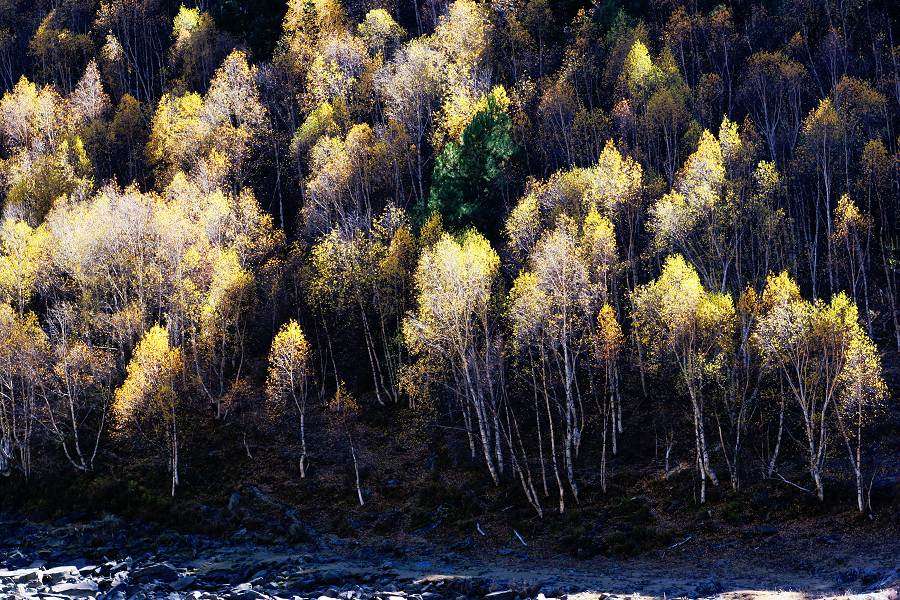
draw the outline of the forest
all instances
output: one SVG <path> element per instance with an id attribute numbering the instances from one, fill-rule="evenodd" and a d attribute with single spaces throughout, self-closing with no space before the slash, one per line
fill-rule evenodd
<path id="1" fill-rule="evenodd" d="M 350 511 L 386 503 L 400 459 L 414 478 L 487 510 L 509 504 L 538 519 L 599 502 L 644 478 L 672 482 L 688 509 L 765 485 L 820 504 L 838 495 L 844 511 L 875 514 L 872 489 L 897 478 L 900 231 L 900 51 L 896 3 L 887 0 L 296 0 L 0 0 L 0 486 L 7 499 L 36 493 L 42 480 L 66 481 L 75 490 L 105 478 L 182 502 L 214 479 L 225 493 L 248 473 L 278 473 L 287 495 L 314 498 L 331 472 Z"/>

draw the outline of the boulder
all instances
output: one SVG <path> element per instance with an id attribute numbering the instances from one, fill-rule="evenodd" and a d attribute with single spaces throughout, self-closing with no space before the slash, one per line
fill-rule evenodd
<path id="1" fill-rule="evenodd" d="M 48 581 L 52 585 L 59 583 L 69 578 L 76 578 L 80 575 L 78 570 L 75 566 L 70 565 L 66 566 L 60 566 L 49 569 L 43 570 L 41 574 L 43 580 Z"/>
<path id="2" fill-rule="evenodd" d="M 701 582 L 696 586 L 695 591 L 696 595 L 701 597 L 712 596 L 720 593 L 724 590 L 721 582 L 715 579 L 708 579 Z"/>
<path id="3" fill-rule="evenodd" d="M 171 565 L 167 563 L 159 563 L 135 569 L 131 572 L 131 577 L 135 582 L 158 581 L 166 583 L 170 583 L 177 580 L 179 576 L 178 571 Z"/>
<path id="4" fill-rule="evenodd" d="M 38 568 L 23 568 L 25 569 L 7 570 L 0 570 L 0 579 L 9 580 L 15 583 L 25 583 L 40 580 L 40 572 Z"/>
<path id="5" fill-rule="evenodd" d="M 187 589 L 196 581 L 196 577 L 190 576 L 181 576 L 183 577 L 178 577 L 178 579 L 170 584 L 170 587 L 175 591 L 181 592 Z"/>
<path id="6" fill-rule="evenodd" d="M 51 587 L 51 592 L 57 594 L 75 598 L 95 596 L 98 591 L 98 584 L 91 580 L 84 580 L 78 582 L 57 584 Z"/>

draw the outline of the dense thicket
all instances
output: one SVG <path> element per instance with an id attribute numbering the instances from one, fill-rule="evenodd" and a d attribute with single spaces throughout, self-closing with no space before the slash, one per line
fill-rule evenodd
<path id="1" fill-rule="evenodd" d="M 828 474 L 841 470 L 854 480 L 859 511 L 868 511 L 873 468 L 870 435 L 893 395 L 881 371 L 900 346 L 897 269 L 900 138 L 900 55 L 892 1 L 560 2 L 541 0 L 303 0 L 180 4 L 167 0 L 6 0 L 0 3 L 0 189 L 0 472 L 25 478 L 71 466 L 71 476 L 148 456 L 167 466 L 176 495 L 185 445 L 207 443 L 184 433 L 200 422 L 243 444 L 294 447 L 298 479 L 322 451 L 345 455 L 360 506 L 366 503 L 359 454 L 366 413 L 379 412 L 381 426 L 414 429 L 441 452 L 462 452 L 497 485 L 514 485 L 537 514 L 577 504 L 584 462 L 598 461 L 602 490 L 623 446 L 644 435 L 658 440 L 659 454 L 629 460 L 659 463 L 666 478 L 677 456 L 692 465 L 700 503 L 711 487 L 777 477 L 824 499 Z M 325 429 L 344 450 L 309 445 L 309 427 Z"/>

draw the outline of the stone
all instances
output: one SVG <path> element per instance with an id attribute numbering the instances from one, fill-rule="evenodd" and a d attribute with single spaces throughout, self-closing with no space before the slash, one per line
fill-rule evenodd
<path id="1" fill-rule="evenodd" d="M 721 582 L 715 579 L 708 579 L 698 584 L 695 589 L 695 593 L 699 596 L 712 596 L 720 593 L 723 589 Z"/>
<path id="2" fill-rule="evenodd" d="M 234 512 L 240 504 L 241 497 L 239 492 L 233 492 L 229 498 L 228 505 L 227 507 L 230 512 Z"/>
<path id="3" fill-rule="evenodd" d="M 156 580 L 168 583 L 172 582 L 178 579 L 178 572 L 173 566 L 167 563 L 159 563 L 132 570 L 131 579 L 139 582 Z"/>
<path id="4" fill-rule="evenodd" d="M 113 561 L 107 562 L 97 568 L 97 573 L 102 576 L 111 576 L 123 571 L 127 571 L 131 565 L 130 559 L 122 561 Z"/>
<path id="5" fill-rule="evenodd" d="M 61 583 L 51 587 L 51 592 L 72 597 L 89 597 L 97 594 L 99 588 L 97 583 L 91 580 L 84 580 L 79 582 L 67 583 Z"/>
<path id="6" fill-rule="evenodd" d="M 235 587 L 228 595 L 228 597 L 237 600 L 259 600 L 267 597 L 266 595 L 252 589 L 251 585 L 248 583 L 244 583 Z"/>
<path id="7" fill-rule="evenodd" d="M 59 583 L 68 578 L 77 577 L 79 576 L 79 570 L 74 566 L 69 565 L 67 566 L 61 566 L 43 570 L 41 574 L 43 580 L 49 580 L 51 585 Z"/>
<path id="8" fill-rule="evenodd" d="M 171 588 L 176 591 L 183 591 L 190 587 L 196 580 L 196 577 L 190 576 L 182 576 L 170 584 Z"/>
<path id="9" fill-rule="evenodd" d="M 23 583 L 33 581 L 38 581 L 40 578 L 39 569 L 35 568 L 24 568 L 26 569 L 4 570 L 0 570 L 0 579 L 7 579 L 15 583 Z"/>

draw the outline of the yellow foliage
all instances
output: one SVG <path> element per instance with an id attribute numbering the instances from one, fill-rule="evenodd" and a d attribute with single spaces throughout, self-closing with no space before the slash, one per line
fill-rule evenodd
<path id="1" fill-rule="evenodd" d="M 697 149 L 687 160 L 677 175 L 674 189 L 659 200 L 651 207 L 649 228 L 654 236 L 654 244 L 659 249 L 666 248 L 687 237 L 702 220 L 715 222 L 719 219 L 711 218 L 725 206 L 723 192 L 725 181 L 725 169 L 721 144 L 708 130 L 704 130 L 700 138 Z"/>
<path id="2" fill-rule="evenodd" d="M 780 185 L 782 179 L 780 174 L 777 170 L 774 162 L 770 161 L 760 161 L 757 166 L 754 172 L 754 178 L 757 188 L 757 193 L 763 197 L 773 195 Z"/>
<path id="3" fill-rule="evenodd" d="M 66 122 L 64 116 L 62 99 L 52 86 L 38 87 L 22 75 L 12 91 L 5 93 L 0 101 L 0 130 L 9 149 L 24 149 L 35 154 L 51 151 L 55 143 L 64 134 Z"/>
<path id="4" fill-rule="evenodd" d="M 136 347 L 127 368 L 127 375 L 125 380 L 115 393 L 113 407 L 114 418 L 121 424 L 144 415 L 152 415 L 171 425 L 178 400 L 178 395 L 175 390 L 177 380 L 184 368 L 182 353 L 180 348 L 170 346 L 168 330 L 158 325 L 153 325 L 145 334 Z"/>
<path id="5" fill-rule="evenodd" d="M 445 233 L 443 226 L 441 214 L 437 212 L 433 212 L 428 218 L 422 226 L 419 233 L 419 244 L 423 247 L 433 246 L 437 241 L 441 239 Z"/>
<path id="6" fill-rule="evenodd" d="M 657 83 L 662 76 L 662 71 L 655 65 L 645 44 L 639 40 L 636 40 L 626 56 L 621 76 L 622 83 L 632 99 L 643 99 Z"/>
<path id="7" fill-rule="evenodd" d="M 719 132 L 719 143 L 723 159 L 726 164 L 732 164 L 739 158 L 743 148 L 743 143 L 739 134 L 737 123 L 731 121 L 726 114 L 722 121 Z"/>
<path id="8" fill-rule="evenodd" d="M 539 280 L 536 274 L 528 271 L 522 271 L 515 280 L 509 294 L 508 314 L 513 326 L 513 338 L 517 346 L 522 346 L 532 341 L 539 330 L 540 325 L 545 319 L 545 312 L 548 306 L 546 295 L 539 286 Z"/>
<path id="9" fill-rule="evenodd" d="M 612 140 L 608 140 L 595 165 L 592 170 L 594 175 L 591 179 L 590 199 L 598 204 L 608 214 L 614 214 L 619 208 L 632 207 L 640 202 L 640 194 L 642 185 L 643 173 L 641 165 L 631 157 L 622 155 Z"/>
<path id="10" fill-rule="evenodd" d="M 334 395 L 326 402 L 326 408 L 335 426 L 346 426 L 349 420 L 356 416 L 360 410 L 359 404 L 347 388 L 346 384 L 341 380 L 338 385 Z"/>
<path id="11" fill-rule="evenodd" d="M 403 323 L 404 339 L 414 354 L 427 354 L 432 351 L 453 353 L 466 345 L 466 339 L 475 323 L 484 324 L 495 279 L 499 270 L 500 260 L 487 239 L 475 231 L 467 230 L 459 240 L 446 233 L 432 246 L 423 249 L 414 276 L 416 291 L 417 311 Z"/>
<path id="12" fill-rule="evenodd" d="M 615 229 L 612 221 L 594 209 L 590 210 L 582 226 L 582 233 L 579 242 L 579 251 L 589 268 L 593 279 L 597 282 L 605 282 L 605 278 L 610 274 L 615 266 L 617 255 Z"/>
<path id="13" fill-rule="evenodd" d="M 220 340 L 229 336 L 231 324 L 239 321 L 246 316 L 250 309 L 253 298 L 253 275 L 240 266 L 237 253 L 230 249 L 225 251 L 216 253 L 212 261 L 212 270 L 210 284 L 200 315 L 201 339 L 208 344 L 213 344 Z"/>
<path id="14" fill-rule="evenodd" d="M 432 135 L 433 142 L 438 148 L 448 140 L 459 141 L 463 132 L 475 115 L 482 111 L 487 110 L 489 102 L 493 102 L 498 110 L 505 111 L 509 110 L 511 102 L 509 95 L 502 85 L 497 85 L 487 94 L 482 94 L 476 99 L 469 88 L 451 89 L 443 104 Z"/>
<path id="15" fill-rule="evenodd" d="M 273 340 L 269 356 L 268 378 L 266 388 L 269 399 L 280 406 L 288 396 L 304 393 L 306 383 L 310 375 L 311 348 L 301 328 L 295 320 L 290 320 L 281 327 Z"/>
<path id="16" fill-rule="evenodd" d="M 187 8 L 182 4 L 173 21 L 173 36 L 176 48 L 183 46 L 187 41 L 195 30 L 200 26 L 201 18 L 201 14 L 199 8 Z"/>
<path id="17" fill-rule="evenodd" d="M 359 34 L 373 53 L 383 53 L 386 47 L 395 44 L 406 35 L 406 31 L 395 21 L 387 11 L 382 8 L 375 8 L 367 13 L 358 27 Z"/>
<path id="18" fill-rule="evenodd" d="M 652 355 L 658 358 L 668 352 L 674 353 L 683 361 L 699 364 L 714 360 L 716 355 L 729 349 L 735 326 L 735 311 L 732 299 L 729 295 L 712 293 L 705 290 L 695 268 L 687 263 L 681 255 L 670 255 L 665 261 L 662 272 L 656 280 L 638 287 L 632 295 L 634 328 L 642 342 L 648 346 Z"/>
<path id="19" fill-rule="evenodd" d="M 180 96 L 165 94 L 161 97 L 151 122 L 151 133 L 147 148 L 147 156 L 153 164 L 163 169 L 168 179 L 174 174 L 171 170 L 187 170 L 192 166 L 194 158 L 201 154 L 211 132 L 210 124 L 201 119 L 203 104 L 202 97 L 196 93 L 187 93 Z"/>
<path id="20" fill-rule="evenodd" d="M 866 229 L 869 225 L 869 218 L 861 212 L 852 199 L 847 194 L 843 194 L 840 198 L 835 208 L 833 221 L 834 225 L 833 238 L 840 240 L 846 239 Z"/>
<path id="21" fill-rule="evenodd" d="M 596 321 L 597 341 L 595 348 L 595 355 L 599 361 L 606 364 L 614 362 L 619 353 L 624 346 L 625 340 L 614 308 L 610 304 L 605 303 L 598 312 Z"/>
<path id="22" fill-rule="evenodd" d="M 12 304 L 22 313 L 28 303 L 36 285 L 38 274 L 46 267 L 49 239 L 45 228 L 32 229 L 26 222 L 6 218 L 0 228 L 0 301 Z"/>
<path id="23" fill-rule="evenodd" d="M 769 274 L 767 280 L 762 299 L 762 306 L 764 310 L 768 311 L 777 306 L 781 305 L 785 305 L 792 302 L 798 302 L 802 300 L 799 288 L 795 281 L 788 274 L 786 270 L 778 274 Z"/>
<path id="24" fill-rule="evenodd" d="M 452 90 L 471 86 L 476 79 L 477 71 L 486 57 L 490 44 L 490 20 L 484 7 L 472 0 L 455 0 L 448 8 L 447 13 L 442 16 L 430 41 L 431 45 L 445 57 L 444 68 L 445 89 Z"/>
<path id="25" fill-rule="evenodd" d="M 708 130 L 704 130 L 699 140 L 697 150 L 690 155 L 679 173 L 675 187 L 685 196 L 691 206 L 698 210 L 708 210 L 715 206 L 721 197 L 725 176 L 722 147 L 719 142 Z"/>

